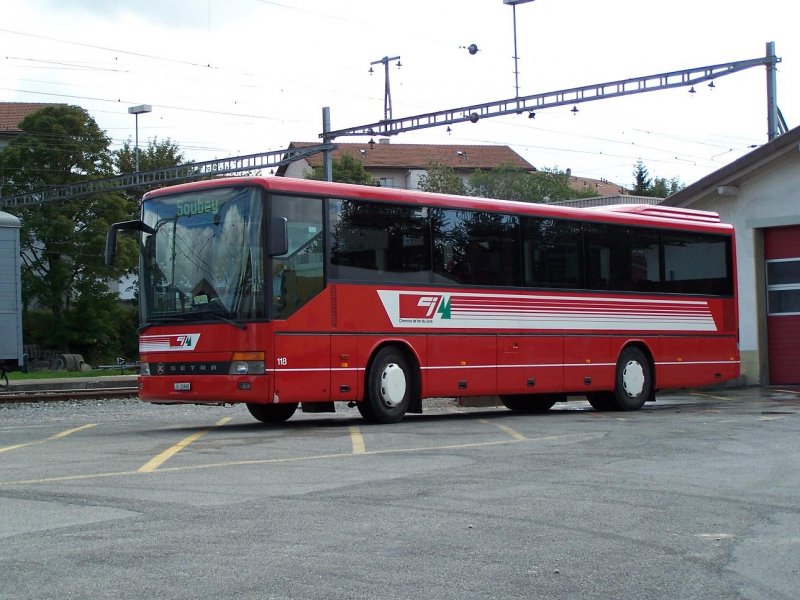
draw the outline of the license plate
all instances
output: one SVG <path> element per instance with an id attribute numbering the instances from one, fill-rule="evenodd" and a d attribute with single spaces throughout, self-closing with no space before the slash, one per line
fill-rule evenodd
<path id="1" fill-rule="evenodd" d="M 191 383 L 187 382 L 177 382 L 179 383 L 174 383 L 174 391 L 190 391 L 191 389 Z"/>

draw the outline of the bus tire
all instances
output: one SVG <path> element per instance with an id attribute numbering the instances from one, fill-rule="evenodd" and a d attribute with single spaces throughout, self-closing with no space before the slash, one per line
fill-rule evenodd
<path id="1" fill-rule="evenodd" d="M 247 407 L 251 415 L 257 420 L 266 424 L 279 424 L 284 422 L 292 416 L 298 407 L 298 403 L 274 404 L 263 404 L 247 403 Z"/>
<path id="2" fill-rule="evenodd" d="M 365 399 L 357 405 L 360 413 L 367 422 L 379 424 L 395 423 L 400 421 L 407 411 L 411 403 L 412 395 L 416 393 L 416 378 L 407 358 L 400 350 L 392 346 L 386 346 L 378 351 L 371 363 L 366 382 Z"/>
<path id="3" fill-rule="evenodd" d="M 521 413 L 530 414 L 540 414 L 549 411 L 555 403 L 566 399 L 566 396 L 562 394 L 515 394 L 513 395 L 501 395 L 500 399 L 504 406 L 510 410 Z"/>
<path id="4" fill-rule="evenodd" d="M 587 398 L 594 410 L 599 411 L 610 411 L 617 410 L 618 408 L 614 392 L 596 392 L 588 395 Z"/>
<path id="5" fill-rule="evenodd" d="M 622 351 L 618 360 L 616 370 L 614 397 L 619 410 L 626 411 L 639 410 L 652 394 L 653 379 L 651 365 L 644 353 L 638 348 L 634 346 L 629 346 Z"/>

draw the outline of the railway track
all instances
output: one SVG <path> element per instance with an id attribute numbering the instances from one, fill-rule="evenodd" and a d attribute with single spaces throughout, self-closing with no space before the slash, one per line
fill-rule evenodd
<path id="1" fill-rule="evenodd" d="M 15 390 L 13 386 L 0 388 L 0 404 L 25 402 L 32 403 L 46 401 L 61 401 L 83 399 L 116 398 L 132 398 L 138 396 L 138 385 L 128 386 L 79 388 L 65 389 L 51 389 L 43 387 L 38 389 Z"/>

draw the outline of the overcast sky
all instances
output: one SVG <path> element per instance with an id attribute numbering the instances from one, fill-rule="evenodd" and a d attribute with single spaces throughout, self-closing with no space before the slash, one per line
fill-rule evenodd
<path id="1" fill-rule="evenodd" d="M 321 107 L 330 106 L 333 130 L 376 122 L 383 118 L 384 76 L 382 64 L 369 75 L 370 62 L 399 54 L 403 66 L 389 69 L 394 118 L 514 97 L 513 9 L 501 0 L 88 0 L 3 0 L 0 24 L 0 101 L 71 103 L 86 108 L 117 145 L 134 137 L 134 117 L 126 112 L 130 105 L 151 104 L 154 112 L 139 117 L 139 140 L 172 138 L 190 158 L 198 161 L 284 148 L 292 141 L 316 141 L 322 129 Z M 778 57 L 778 103 L 790 128 L 800 125 L 800 42 L 791 0 L 537 0 L 516 7 L 520 96 L 765 56 L 767 41 L 774 41 Z M 508 116 L 455 125 L 450 133 L 439 127 L 392 137 L 392 143 L 508 144 L 537 168 L 572 169 L 573 174 L 631 185 L 634 162 L 640 158 L 652 174 L 691 183 L 767 141 L 766 78 L 763 66 L 718 79 L 713 90 L 702 84 L 691 95 L 686 88 L 583 103 L 573 115 L 569 106 L 537 111 L 536 117 Z M 368 138 L 338 138 L 339 142 L 366 142 Z M 473 56 L 464 48 L 474 43 L 481 49 Z"/>

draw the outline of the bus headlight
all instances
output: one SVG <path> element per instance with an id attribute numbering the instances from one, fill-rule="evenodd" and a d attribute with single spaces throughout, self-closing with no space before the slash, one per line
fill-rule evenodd
<path id="1" fill-rule="evenodd" d="M 229 370 L 229 374 L 234 375 L 257 375 L 264 374 L 265 370 L 265 354 L 262 352 L 235 352 Z"/>
<path id="2" fill-rule="evenodd" d="M 149 363 L 145 362 L 141 362 L 140 365 L 140 375 L 145 376 L 149 376 L 150 372 Z"/>

